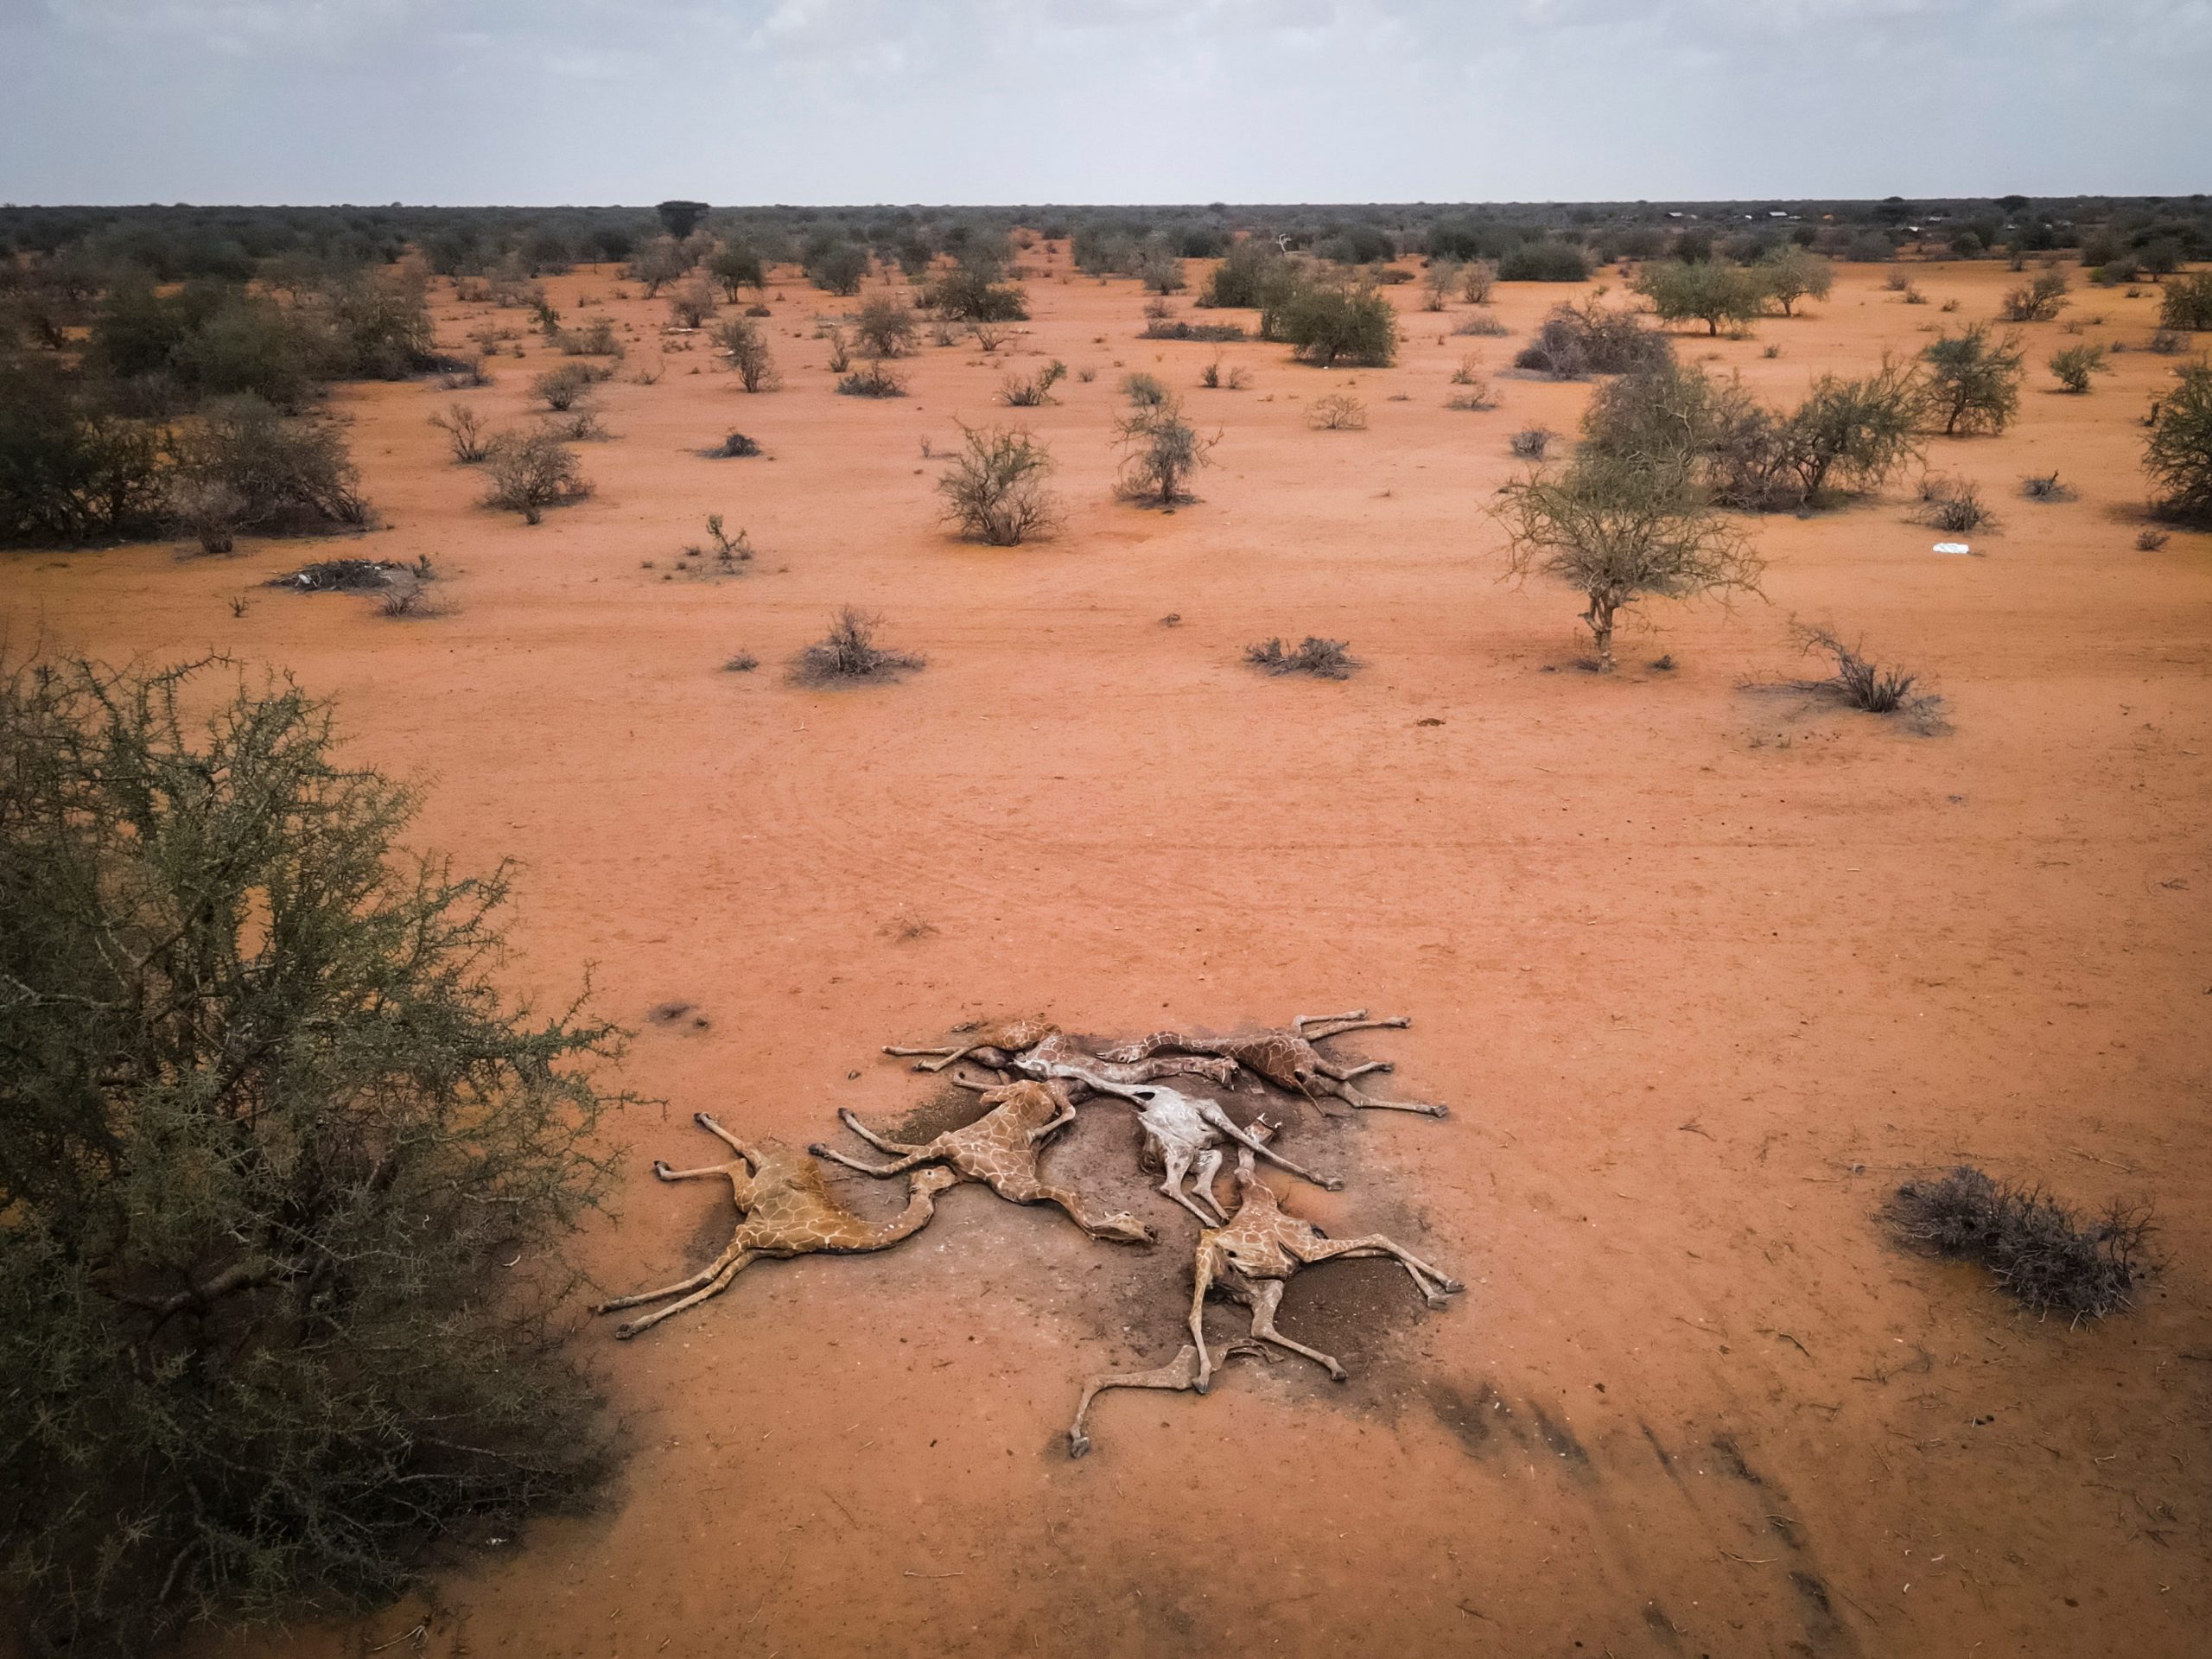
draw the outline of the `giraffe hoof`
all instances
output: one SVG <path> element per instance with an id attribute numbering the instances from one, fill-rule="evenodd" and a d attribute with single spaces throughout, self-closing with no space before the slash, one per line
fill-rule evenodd
<path id="1" fill-rule="evenodd" d="M 826 1148 L 820 1143 L 809 1143 L 806 1149 L 810 1155 L 820 1158 L 828 1156 Z"/>
<path id="2" fill-rule="evenodd" d="M 1442 1281 L 1442 1289 L 1446 1294 L 1463 1293 L 1465 1287 L 1462 1282 L 1447 1279 Z"/>
<path id="3" fill-rule="evenodd" d="M 1447 1306 L 1446 1295 L 1440 1292 L 1432 1292 L 1426 1294 L 1427 1304 L 1431 1309 L 1440 1310 Z"/>
<path id="4" fill-rule="evenodd" d="M 1333 1192 L 1344 1190 L 1344 1183 L 1342 1178 L 1325 1178 L 1319 1184 L 1326 1190 Z"/>
<path id="5" fill-rule="evenodd" d="M 1448 1106 L 1439 1104 L 1428 1108 L 1428 1115 L 1440 1120 L 1448 1118 L 1451 1115 Z"/>
<path id="6" fill-rule="evenodd" d="M 703 1128 L 710 1126 L 713 1121 L 709 1115 L 702 1109 L 693 1114 L 693 1120 L 696 1125 Z"/>
<path id="7" fill-rule="evenodd" d="M 663 1160 L 654 1160 L 652 1168 L 657 1178 L 665 1181 L 671 1179 L 671 1166 Z"/>
<path id="8" fill-rule="evenodd" d="M 1331 1367 L 1332 1380 L 1341 1384 L 1348 1381 L 1349 1373 L 1339 1365 L 1332 1363 Z"/>
<path id="9" fill-rule="evenodd" d="M 637 1335 L 639 1327 L 633 1324 L 626 1324 L 617 1327 L 614 1334 L 617 1339 L 626 1341 Z"/>
<path id="10" fill-rule="evenodd" d="M 1090 1442 L 1088 1436 L 1077 1432 L 1071 1432 L 1070 1436 L 1069 1454 L 1071 1459 L 1079 1459 L 1086 1455 L 1090 1448 Z"/>
<path id="11" fill-rule="evenodd" d="M 1207 1376 L 1198 1376 L 1192 1384 L 1193 1390 L 1200 1395 L 1205 1395 L 1211 1393 L 1211 1378 Z"/>

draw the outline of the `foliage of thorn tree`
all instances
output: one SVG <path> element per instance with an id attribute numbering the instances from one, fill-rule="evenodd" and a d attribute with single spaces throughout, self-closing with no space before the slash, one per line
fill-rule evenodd
<path id="1" fill-rule="evenodd" d="M 2212 331 L 2212 270 L 2176 276 L 2165 283 L 2161 302 L 2161 327 L 2177 331 Z"/>
<path id="2" fill-rule="evenodd" d="M 709 205 L 703 202 L 678 199 L 673 199 L 658 203 L 655 210 L 669 236 L 679 242 L 690 236 L 708 212 Z"/>
<path id="3" fill-rule="evenodd" d="M 866 249 L 849 240 L 829 239 L 809 248 L 802 268 L 812 285 L 839 296 L 849 297 L 857 294 L 869 270 L 869 257 Z"/>
<path id="4" fill-rule="evenodd" d="M 765 290 L 765 268 L 760 251 L 743 241 L 728 241 L 721 244 L 709 258 L 707 268 L 711 276 L 722 286 L 727 301 L 735 304 L 741 289 L 749 288 L 758 292 Z"/>
<path id="5" fill-rule="evenodd" d="M 996 546 L 1013 546 L 1046 534 L 1058 519 L 1057 507 L 1045 484 L 1055 465 L 1047 449 L 1024 429 L 996 428 L 983 429 L 963 426 L 963 443 L 939 479 L 938 488 L 944 500 L 944 515 L 965 537 Z"/>
<path id="6" fill-rule="evenodd" d="M 636 252 L 625 272 L 629 280 L 641 283 L 646 299 L 656 298 L 664 285 L 680 278 L 690 267 L 677 239 L 665 236 L 653 239 Z"/>
<path id="7" fill-rule="evenodd" d="M 1793 316 L 1795 305 L 1808 297 L 1825 301 L 1833 289 L 1833 267 L 1827 258 L 1794 243 L 1783 243 L 1770 250 L 1758 263 L 1756 272 L 1764 284 L 1766 295 L 1774 300 L 1785 317 Z"/>
<path id="8" fill-rule="evenodd" d="M 37 1652 L 134 1654 L 181 1624 L 386 1596 L 405 1585 L 423 1547 L 474 1516 L 500 1522 L 587 1490 L 608 1460 L 592 1389 L 560 1354 L 557 1308 L 573 1283 L 563 1243 L 608 1175 L 593 1132 L 612 1097 L 594 1079 L 620 1034 L 575 1008 L 537 1015 L 495 985 L 509 874 L 465 876 L 399 847 L 415 798 L 334 748 L 329 709 L 281 682 L 220 695 L 213 669 L 113 672 L 70 662 L 0 672 L 0 1592 Z"/>
<path id="9" fill-rule="evenodd" d="M 2154 487 L 2154 507 L 2161 515 L 2201 528 L 2212 529 L 2212 365 L 2199 361 L 2179 370 L 2179 385 L 2158 401 L 2146 442 L 2144 465 Z"/>
<path id="10" fill-rule="evenodd" d="M 1715 259 L 1694 262 L 1669 260 L 1651 264 L 1640 271 L 1630 286 L 1649 300 L 1657 316 L 1666 322 L 1700 321 L 1707 324 L 1709 335 L 1718 335 L 1723 324 L 1743 327 L 1761 315 L 1769 290 L 1763 273 Z"/>
<path id="11" fill-rule="evenodd" d="M 1946 436 L 2001 433 L 2017 411 L 2024 355 L 2015 335 L 2009 334 L 1993 339 L 1986 324 L 1972 323 L 1956 335 L 1942 334 L 1924 348 L 1927 419 Z"/>
<path id="12" fill-rule="evenodd" d="M 1508 571 L 1517 579 L 1536 573 L 1567 583 L 1587 601 L 1583 620 L 1591 631 L 1599 671 L 1614 668 L 1612 641 L 1619 612 L 1649 597 L 1691 598 L 1708 593 L 1758 592 L 1764 563 L 1737 529 L 1710 507 L 1681 472 L 1589 456 L 1555 474 L 1538 473 L 1512 486 L 1496 514 L 1508 536 Z"/>

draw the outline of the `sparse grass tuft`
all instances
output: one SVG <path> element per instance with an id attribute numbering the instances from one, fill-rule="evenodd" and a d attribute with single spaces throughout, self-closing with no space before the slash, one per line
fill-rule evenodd
<path id="1" fill-rule="evenodd" d="M 1550 443 L 1555 435 L 1549 429 L 1539 426 L 1522 429 L 1514 433 L 1509 440 L 1510 452 L 1515 458 L 1541 461 L 1545 458 Z"/>
<path id="2" fill-rule="evenodd" d="M 907 389 L 904 379 L 883 363 L 879 361 L 845 374 L 838 381 L 836 391 L 843 395 L 880 399 L 906 396 Z"/>

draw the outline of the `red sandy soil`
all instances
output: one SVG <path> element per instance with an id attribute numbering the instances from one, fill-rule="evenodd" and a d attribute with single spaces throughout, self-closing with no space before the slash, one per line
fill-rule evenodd
<path id="1" fill-rule="evenodd" d="M 786 276 L 771 294 L 782 391 L 747 397 L 697 336 L 642 386 L 665 311 L 594 270 L 548 285 L 571 321 L 613 316 L 634 349 L 597 401 L 615 438 L 582 448 L 597 495 L 533 528 L 486 509 L 426 417 L 456 400 L 519 419 L 542 344 L 478 392 L 373 385 L 339 397 L 384 532 L 328 546 L 252 543 L 227 562 L 146 546 L 7 559 L 8 637 L 116 658 L 224 651 L 337 699 L 357 755 L 426 785 L 419 839 L 474 864 L 524 861 L 515 988 L 557 997 L 590 969 L 601 1007 L 639 1030 L 626 1080 L 667 1103 L 627 1114 L 622 1203 L 585 1247 L 610 1293 L 673 1280 L 728 1237 L 724 1193 L 653 1182 L 648 1160 L 706 1161 L 694 1109 L 790 1146 L 834 1135 L 838 1105 L 893 1121 L 930 1088 L 874 1051 L 980 1014 L 1043 1010 L 1075 1030 L 1123 1035 L 1366 1007 L 1414 1021 L 1342 1046 L 1399 1063 L 1384 1089 L 1451 1103 L 1453 1117 L 1300 1118 L 1292 1142 L 1353 1177 L 1341 1194 L 1288 1184 L 1290 1207 L 1333 1230 L 1388 1230 L 1469 1285 L 1435 1313 L 1388 1267 L 1322 1268 L 1292 1287 L 1284 1328 L 1336 1342 L 1355 1376 L 1238 1360 L 1210 1395 L 1109 1394 L 1079 1463 L 1063 1436 L 1082 1377 L 1172 1357 L 1192 1224 L 1153 1194 L 1154 1298 L 1118 1294 L 1138 1256 L 967 1185 L 897 1252 L 757 1266 L 721 1298 L 626 1345 L 590 1320 L 580 1339 L 634 1447 L 600 1509 L 462 1549 L 426 1594 L 355 1622 L 207 1641 L 205 1651 L 275 1655 L 1338 1654 L 2183 1654 L 2206 1628 L 2212 1179 L 2206 1132 L 2212 542 L 2197 534 L 2141 552 L 2140 416 L 2173 361 L 2141 352 L 2158 300 L 2082 290 L 2065 316 L 2128 348 L 2086 398 L 2047 389 L 2063 324 L 2032 326 L 2020 420 L 2003 438 L 1930 444 L 1929 466 L 1978 479 L 2004 520 L 1967 558 L 1934 556 L 1908 489 L 1817 518 L 1758 520 L 1765 601 L 1654 607 L 1610 680 L 1579 672 L 1578 601 L 1555 585 L 1504 583 L 1493 505 L 1517 427 L 1573 428 L 1590 388 L 1510 377 L 1510 357 L 1561 289 L 1506 285 L 1493 307 L 1513 339 L 1460 339 L 1402 287 L 1408 346 L 1390 371 L 1316 372 L 1260 343 L 1227 347 L 1250 391 L 1198 390 L 1210 345 L 1143 342 L 1135 286 L 1071 276 L 1061 251 L 1027 256 L 1034 318 L 997 357 L 924 345 L 905 400 L 837 397 L 810 320 L 845 307 Z M 2131 1314 L 2080 1330 L 2024 1316 L 1978 1272 L 1897 1252 L 1876 1212 L 1900 1179 L 1963 1160 L 2088 1204 L 2152 1196 L 2169 1263 Z M 1914 267 L 1924 308 L 1854 267 L 1815 315 L 1681 349 L 1780 398 L 1993 309 L 2011 273 L 1992 265 Z M 1068 521 L 1056 541 L 1003 551 L 947 539 L 920 443 L 1018 416 L 1052 445 Z M 1166 516 L 1116 502 L 1109 424 L 1127 370 L 1161 375 L 1222 437 L 1198 505 Z M 1827 620 L 1931 677 L 1952 722 L 1939 736 L 1745 683 L 1801 677 L 1789 620 Z M 437 562 L 448 615 L 395 622 L 359 597 L 269 594 L 254 583 L 327 551 Z M 883 612 L 886 640 L 930 659 L 899 684 L 831 693 L 792 688 L 782 666 L 845 603 Z M 1249 641 L 1343 638 L 1367 665 L 1348 683 L 1266 679 L 1239 661 Z M 663 580 L 716 510 L 761 550 L 740 581 Z M 1018 416 L 993 402 L 1001 375 L 1058 357 L 1096 376 Z M 1471 350 L 1497 378 L 1495 412 L 1449 411 L 1449 371 Z M 1368 404 L 1367 430 L 1315 432 L 1305 405 L 1347 389 Z M 1094 1159 L 1128 1160 L 1125 1106 L 1085 1108 Z M 2078 499 L 2031 504 L 2018 480 L 2056 467 Z M 732 427 L 764 443 L 760 460 L 700 459 Z M 887 1212 L 904 1194 L 840 1176 L 854 1202 Z M 441 290 L 449 340 L 482 318 Z"/>

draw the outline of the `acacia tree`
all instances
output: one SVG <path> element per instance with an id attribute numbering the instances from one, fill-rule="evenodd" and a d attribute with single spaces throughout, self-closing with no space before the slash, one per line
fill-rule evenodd
<path id="1" fill-rule="evenodd" d="M 1826 300 L 1833 289 L 1833 268 L 1828 259 L 1794 243 L 1783 243 L 1772 249 L 1758 262 L 1758 275 L 1763 279 L 1767 296 L 1774 300 L 1786 318 L 1794 315 L 1794 305 L 1805 297 Z"/>
<path id="2" fill-rule="evenodd" d="M 765 290 L 765 269 L 760 252 L 741 241 L 722 243 L 708 262 L 708 270 L 723 288 L 727 300 L 733 304 L 738 300 L 741 289 L 748 287 L 758 292 Z"/>
<path id="3" fill-rule="evenodd" d="M 1707 505 L 1679 471 L 1590 455 L 1556 474 L 1537 474 L 1512 486 L 1497 515 L 1508 535 L 1508 569 L 1516 580 L 1534 572 L 1568 583 L 1588 601 L 1582 619 L 1591 631 L 1599 672 L 1614 668 L 1612 641 L 1618 612 L 1649 597 L 1689 598 L 1713 592 L 1758 592 L 1764 563 L 1737 530 Z"/>
<path id="4" fill-rule="evenodd" d="M 1705 321 L 1710 335 L 1717 336 L 1723 323 L 1741 326 L 1759 316 L 1770 290 L 1763 274 L 1713 259 L 1692 263 L 1672 259 L 1650 265 L 1639 273 L 1631 286 L 1649 299 L 1662 321 Z"/>
<path id="5" fill-rule="evenodd" d="M 620 1034 L 574 1009 L 545 1018 L 512 1003 L 494 986 L 508 873 L 468 877 L 399 849 L 415 798 L 333 752 L 330 711 L 286 683 L 242 687 L 204 721 L 182 711 L 209 701 L 194 669 L 116 674 L 79 662 L 0 673 L 0 1584 L 37 1652 L 135 1653 L 186 1622 L 396 1592 L 428 1543 L 470 1516 L 499 1518 L 581 1492 L 607 1461 L 590 1387 L 559 1354 L 556 1308 L 573 1282 L 562 1242 L 606 1185 L 593 1128 L 611 1103 L 592 1077 Z"/>
<path id="6" fill-rule="evenodd" d="M 1923 356 L 1929 367 L 1925 391 L 1929 420 L 1941 422 L 1940 430 L 1945 436 L 2001 433 L 2017 410 L 2024 355 L 2016 335 L 2010 333 L 1993 340 L 1985 323 L 1974 323 L 1955 336 L 1943 334 L 1923 349 Z"/>
<path id="7" fill-rule="evenodd" d="M 2159 401 L 2146 442 L 2144 466 L 2154 483 L 2156 510 L 2162 515 L 2199 527 L 2212 528 L 2212 366 L 2200 362 L 2181 369 L 2178 386 Z"/>
<path id="8" fill-rule="evenodd" d="M 691 264 L 676 238 L 665 236 L 655 238 L 638 251 L 626 271 L 630 280 L 642 283 L 646 299 L 657 298 L 661 288 L 682 276 Z"/>

